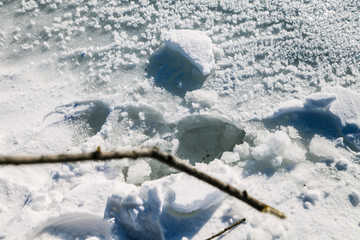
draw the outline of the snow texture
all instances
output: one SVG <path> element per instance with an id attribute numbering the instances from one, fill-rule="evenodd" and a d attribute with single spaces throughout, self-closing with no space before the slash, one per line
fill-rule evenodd
<path id="1" fill-rule="evenodd" d="M 180 53 L 195 65 L 200 70 L 203 75 L 208 75 L 214 67 L 214 55 L 212 51 L 212 43 L 210 38 L 200 31 L 190 30 L 172 30 L 174 31 L 164 32 L 164 41 L 166 46 Z"/>
<path id="2" fill-rule="evenodd" d="M 218 205 L 224 198 L 225 194 L 213 187 L 183 173 L 172 175 L 161 179 L 145 183 L 134 191 L 128 192 L 124 197 L 124 190 L 117 194 L 112 195 L 108 200 L 105 212 L 105 218 L 109 219 L 114 218 L 117 226 L 127 238 L 146 239 L 180 239 L 183 237 L 191 238 L 211 216 L 215 210 L 214 206 Z M 214 161 L 208 166 L 198 166 L 200 169 L 205 170 L 215 177 L 222 179 L 230 184 L 232 179 L 226 178 L 232 172 L 231 168 L 218 161 Z M 180 227 L 184 230 L 180 233 L 175 230 Z"/>
<path id="3" fill-rule="evenodd" d="M 29 166 L 4 166 L 0 168 L 0 239 L 88 239 L 206 239 L 242 218 L 246 218 L 246 222 L 223 235 L 222 239 L 358 239 L 360 233 L 359 190 L 360 168 L 359 162 L 360 142 L 360 70 L 359 7 L 356 1 L 319 0 L 287 1 L 283 0 L 245 1 L 228 0 L 178 1 L 148 1 L 47 0 L 0 1 L 0 153 L 4 155 L 27 155 L 89 152 L 100 146 L 103 151 L 127 149 L 142 146 L 156 146 L 256 197 L 287 214 L 285 221 L 254 210 L 243 203 L 209 186 L 152 159 L 129 160 Z"/>

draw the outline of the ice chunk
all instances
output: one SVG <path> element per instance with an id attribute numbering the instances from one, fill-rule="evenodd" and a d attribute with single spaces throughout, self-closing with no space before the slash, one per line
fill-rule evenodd
<path id="1" fill-rule="evenodd" d="M 92 136 L 96 134 L 100 131 L 111 111 L 111 110 L 107 103 L 100 101 L 82 101 L 63 105 L 56 107 L 54 112 L 51 112 L 45 116 L 44 121 L 49 124 L 49 126 L 55 125 L 53 118 L 57 116 L 63 118 L 63 122 L 68 125 L 73 127 L 74 134 L 74 138 L 80 140 L 87 137 Z"/>
<path id="2" fill-rule="evenodd" d="M 210 38 L 203 33 L 199 31 L 191 30 L 174 30 L 164 33 L 164 41 L 167 47 L 174 50 L 178 52 L 199 68 L 199 69 L 203 75 L 208 75 L 214 67 L 214 56 L 212 50 L 212 43 Z"/>
<path id="3" fill-rule="evenodd" d="M 284 152 L 290 147 L 291 141 L 288 135 L 285 133 L 281 131 L 278 131 L 273 134 L 272 134 L 268 137 L 267 142 L 269 146 L 273 151 L 274 153 L 278 155 Z"/>
<path id="4" fill-rule="evenodd" d="M 315 135 L 312 139 L 309 146 L 310 153 L 311 153 L 319 157 L 326 158 L 334 159 L 337 153 L 337 151 L 333 143 L 329 140 L 323 137 L 321 137 L 317 135 Z"/>
<path id="5" fill-rule="evenodd" d="M 338 161 L 337 161 L 335 165 L 336 169 L 340 171 L 345 171 L 347 170 L 350 163 L 350 161 L 346 159 L 342 159 Z"/>
<path id="6" fill-rule="evenodd" d="M 357 207 L 360 201 L 360 195 L 358 191 L 354 190 L 353 190 L 351 194 L 349 194 L 349 199 L 351 203 L 354 207 Z"/>
<path id="7" fill-rule="evenodd" d="M 262 120 L 268 128 L 275 128 L 282 125 L 286 127 L 290 125 L 297 129 L 300 136 L 304 138 L 312 139 L 315 134 L 325 137 L 331 140 L 339 138 L 343 138 L 346 145 L 351 149 L 356 152 L 360 151 L 360 94 L 357 93 L 351 90 L 340 87 L 334 87 L 330 88 L 324 88 L 322 92 L 313 94 L 307 97 L 302 107 L 297 100 L 290 102 L 284 107 L 280 107 L 279 111 L 275 113 L 272 117 Z"/>
<path id="8" fill-rule="evenodd" d="M 304 103 L 304 110 L 314 109 L 325 110 L 329 110 L 329 113 L 332 114 L 340 119 L 342 126 L 349 124 L 354 124 L 360 127 L 360 94 L 355 92 L 351 90 L 340 87 L 332 87 L 330 88 L 324 88 L 321 92 L 310 95 L 307 97 Z M 296 109 L 300 112 L 302 108 L 301 104 L 298 100 L 294 100 L 285 104 L 282 104 L 278 113 L 282 112 L 291 111 Z"/>
<path id="9" fill-rule="evenodd" d="M 238 161 L 239 161 L 240 157 L 239 159 L 239 154 L 236 152 L 231 152 L 227 151 L 222 154 L 221 159 L 222 160 L 226 163 L 232 163 Z"/>
<path id="10" fill-rule="evenodd" d="M 114 218 L 116 219 L 114 228 L 119 232 L 119 235 L 127 236 L 127 238 L 140 239 L 164 239 L 159 220 L 159 216 L 162 209 L 162 194 L 158 186 L 154 185 L 154 187 L 150 189 L 135 189 L 131 193 L 124 197 L 122 193 L 111 196 L 108 200 L 105 211 L 105 218 L 109 219 Z M 132 204 L 131 200 L 135 201 Z"/>
<path id="11" fill-rule="evenodd" d="M 307 97 L 305 101 L 304 106 L 308 108 L 317 108 L 328 109 L 330 106 L 332 102 L 336 100 L 336 96 L 335 94 L 325 93 L 316 93 Z"/>
<path id="12" fill-rule="evenodd" d="M 305 158 L 305 151 L 301 148 L 295 143 L 291 142 L 291 140 L 288 135 L 284 132 L 280 131 L 277 131 L 273 133 L 267 133 L 265 132 L 260 134 L 255 141 L 259 144 L 255 147 L 254 147 L 251 153 L 254 158 L 259 161 L 265 160 L 270 162 L 273 167 L 277 167 L 281 165 L 284 157 L 285 158 L 293 162 L 297 162 Z"/>
<path id="13" fill-rule="evenodd" d="M 217 157 L 220 157 L 223 152 L 232 150 L 236 144 L 241 144 L 246 132 L 230 122 L 226 118 L 219 117 L 214 114 L 210 115 L 201 114 L 187 117 L 181 120 L 178 124 L 178 132 L 179 146 L 177 150 L 178 156 L 184 159 L 189 159 L 192 164 L 196 162 L 208 162 Z"/>
<path id="14" fill-rule="evenodd" d="M 182 54 L 167 47 L 164 48 L 150 56 L 148 66 L 146 67 L 146 71 L 148 76 L 154 79 L 154 83 L 158 86 L 163 88 L 173 94 L 183 97 L 185 96 L 186 92 L 191 91 L 198 89 L 202 87 L 207 76 L 204 76 L 200 71 L 196 65 L 187 58 L 182 55 Z"/>
<path id="15" fill-rule="evenodd" d="M 281 165 L 283 160 L 283 158 L 279 156 L 278 157 L 272 158 L 270 161 L 271 164 L 275 167 L 277 167 Z"/>
<path id="16" fill-rule="evenodd" d="M 173 210 L 180 213 L 190 213 L 194 211 L 200 210 L 204 210 L 217 203 L 220 202 L 224 195 L 218 190 L 208 184 L 188 176 L 189 175 L 181 174 L 176 178 L 176 180 L 168 189 L 168 199 L 167 206 Z M 171 192 L 171 197 L 169 196 Z M 188 187 L 191 186 L 191 189 Z"/>
<path id="17" fill-rule="evenodd" d="M 327 88 L 323 90 L 327 92 L 332 93 L 337 95 L 336 101 L 332 103 L 329 110 L 334 114 L 339 117 L 343 126 L 347 124 L 355 124 L 360 129 L 360 94 L 355 92 L 351 90 L 340 87 L 336 87 L 334 88 Z"/>
<path id="18" fill-rule="evenodd" d="M 217 101 L 218 99 L 218 94 L 215 92 L 216 91 L 199 89 L 200 90 L 196 90 L 189 92 L 187 92 L 185 96 L 185 100 L 187 103 L 192 105 L 192 107 L 197 108 L 202 107 L 200 108 L 205 108 L 213 106 Z"/>
<path id="19" fill-rule="evenodd" d="M 242 143 L 244 144 L 235 145 L 234 149 L 233 150 L 233 151 L 238 153 L 239 157 L 244 159 L 248 157 L 250 154 L 249 144 L 246 142 Z"/>
<path id="20" fill-rule="evenodd" d="M 144 182 L 150 178 L 151 169 L 150 165 L 145 161 L 143 160 L 138 160 L 135 164 L 135 165 L 129 167 L 128 175 L 127 180 L 130 183 L 136 184 L 140 184 Z"/>
<path id="21" fill-rule="evenodd" d="M 268 157 L 271 157 L 272 153 L 270 147 L 265 144 L 260 144 L 253 149 L 252 153 L 253 157 L 257 160 L 263 160 Z"/>

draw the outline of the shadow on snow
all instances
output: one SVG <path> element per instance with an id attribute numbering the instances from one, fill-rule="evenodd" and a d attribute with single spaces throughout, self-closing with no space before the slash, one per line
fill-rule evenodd
<path id="1" fill-rule="evenodd" d="M 270 117 L 263 120 L 264 125 L 268 128 L 273 129 L 279 126 L 292 126 L 297 129 L 300 136 L 306 141 L 310 141 L 315 134 L 319 135 L 331 140 L 343 137 L 345 144 L 352 150 L 358 152 L 360 151 L 360 129 L 355 124 L 349 124 L 342 126 L 340 118 L 329 111 L 316 109 L 296 108 L 292 108 L 278 113 L 277 113 Z"/>
<path id="2" fill-rule="evenodd" d="M 149 77 L 153 77 L 156 85 L 165 89 L 171 93 L 180 97 L 184 97 L 187 91 L 192 91 L 201 88 L 206 78 L 198 69 L 195 65 L 193 65 L 190 61 L 180 54 L 166 47 L 164 47 L 159 51 L 153 54 L 149 59 L 149 63 L 146 69 L 147 75 Z"/>

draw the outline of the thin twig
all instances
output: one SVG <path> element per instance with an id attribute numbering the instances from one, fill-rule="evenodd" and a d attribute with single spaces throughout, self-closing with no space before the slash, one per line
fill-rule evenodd
<path id="1" fill-rule="evenodd" d="M 220 232 L 216 234 L 211 237 L 206 239 L 206 240 L 210 240 L 221 235 L 227 231 L 228 231 L 240 224 L 244 222 L 245 222 L 246 219 L 244 218 L 240 220 L 239 220 L 228 227 L 224 229 Z"/>
<path id="2" fill-rule="evenodd" d="M 89 153 L 71 154 L 50 155 L 34 156 L 0 156 L 0 165 L 36 164 L 51 163 L 55 163 L 74 162 L 94 160 L 103 161 L 107 160 L 128 158 L 133 159 L 148 157 L 154 158 L 168 165 L 206 182 L 211 185 L 248 204 L 258 210 L 265 213 L 269 213 L 283 219 L 286 218 L 285 214 L 266 204 L 248 195 L 246 191 L 242 191 L 207 174 L 198 170 L 192 166 L 163 151 L 162 151 L 155 147 L 146 147 L 137 149 L 120 151 L 101 152 L 99 148 L 94 152 Z"/>

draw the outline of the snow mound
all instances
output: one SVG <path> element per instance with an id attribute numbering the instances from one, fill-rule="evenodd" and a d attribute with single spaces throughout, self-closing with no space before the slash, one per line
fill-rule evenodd
<path id="1" fill-rule="evenodd" d="M 283 105 L 273 116 L 263 120 L 263 121 L 267 127 L 274 128 L 277 126 L 292 126 L 296 128 L 301 136 L 306 139 L 312 139 L 316 134 L 331 140 L 342 138 L 345 144 L 354 151 L 360 151 L 360 94 L 350 90 L 340 87 L 335 87 L 333 88 L 326 88 L 322 90 L 322 92 L 313 94 L 307 97 L 302 105 L 297 101 L 292 101 Z"/>
<path id="2" fill-rule="evenodd" d="M 226 195 L 219 190 L 184 173 L 172 175 L 157 180 L 145 182 L 142 186 L 127 192 L 123 189 L 119 194 L 112 195 L 108 200 L 105 212 L 105 218 L 109 219 L 114 218 L 115 222 L 114 228 L 119 231 L 119 235 L 129 237 L 132 239 L 180 239 L 183 237 L 192 238 L 211 217 L 215 210 L 215 205 L 220 204 Z M 227 166 L 219 160 L 215 160 L 210 164 L 197 164 L 197 168 L 208 172 L 215 177 L 229 183 L 233 181 L 234 171 L 228 166 Z"/>
<path id="3" fill-rule="evenodd" d="M 360 128 L 360 94 L 354 91 L 340 87 L 336 87 L 332 88 L 325 88 L 324 91 L 335 94 L 337 95 L 337 99 L 331 105 L 329 111 L 339 117 L 343 126 L 349 124 L 353 124 Z"/>
<path id="4" fill-rule="evenodd" d="M 190 105 L 194 108 L 208 108 L 212 106 L 217 102 L 218 98 L 218 94 L 214 91 L 210 90 L 199 89 L 197 90 L 196 90 L 189 92 L 186 93 L 185 98 L 186 103 Z"/>
<path id="5" fill-rule="evenodd" d="M 129 183 L 138 184 L 139 184 L 147 180 L 149 180 L 149 176 L 151 172 L 151 168 L 149 164 L 146 161 L 142 160 L 138 160 L 134 165 L 129 167 L 127 180 Z"/>
<path id="6" fill-rule="evenodd" d="M 72 235 L 82 239 L 88 239 L 88 237 L 98 237 L 101 239 L 108 240 L 112 239 L 111 234 L 111 225 L 102 218 L 97 216 L 84 213 L 72 213 L 70 214 L 66 214 L 50 220 L 44 225 L 34 237 L 38 237 L 47 233 L 60 237 L 64 239 L 71 239 Z"/>
<path id="7" fill-rule="evenodd" d="M 236 162 L 240 160 L 239 154 L 237 152 L 233 152 L 227 151 L 222 154 L 221 159 L 222 160 L 226 163 L 228 164 Z"/>
<path id="8" fill-rule="evenodd" d="M 214 55 L 212 51 L 212 43 L 210 38 L 200 31 L 190 30 L 172 30 L 164 33 L 164 41 L 167 47 L 181 54 L 196 66 L 200 70 L 203 75 L 208 75 L 214 67 Z"/>
<path id="9" fill-rule="evenodd" d="M 155 85 L 165 89 L 169 92 L 173 94 L 181 97 L 185 96 L 186 92 L 195 90 L 200 89 L 203 85 L 207 77 L 202 74 L 198 67 L 194 63 L 177 51 L 176 51 L 166 46 L 159 51 L 151 55 L 149 59 L 149 63 L 146 68 L 147 76 L 153 78 Z"/>
<path id="10" fill-rule="evenodd" d="M 349 200 L 351 203 L 353 207 L 357 207 L 360 201 L 360 195 L 358 191 L 354 190 L 353 190 L 351 194 L 349 194 Z"/>
<path id="11" fill-rule="evenodd" d="M 332 159 L 336 156 L 337 152 L 337 151 L 333 143 L 329 140 L 325 138 L 315 135 L 312 139 L 309 145 L 309 152 L 319 157 L 325 158 Z"/>
<path id="12" fill-rule="evenodd" d="M 316 93 L 307 97 L 305 101 L 304 106 L 305 107 L 313 109 L 319 108 L 320 109 L 328 109 L 333 101 L 335 101 L 337 96 L 335 94 L 323 93 Z"/>
<path id="13" fill-rule="evenodd" d="M 360 94 L 354 91 L 341 87 L 330 87 L 322 89 L 322 92 L 317 93 L 309 95 L 305 100 L 302 107 L 301 102 L 297 101 L 290 101 L 282 104 L 280 108 L 276 114 L 285 112 L 297 108 L 301 108 L 305 110 L 323 110 L 324 112 L 328 112 L 339 118 L 343 127 L 349 124 L 353 124 L 360 127 Z"/>
<path id="14" fill-rule="evenodd" d="M 259 134 L 255 141 L 258 145 L 252 149 L 251 155 L 258 161 L 269 161 L 272 167 L 277 167 L 282 165 L 283 159 L 287 159 L 293 162 L 298 162 L 305 159 L 305 151 L 295 143 L 291 141 L 290 137 L 286 133 L 282 131 L 277 131 L 273 133 L 265 133 Z"/>

